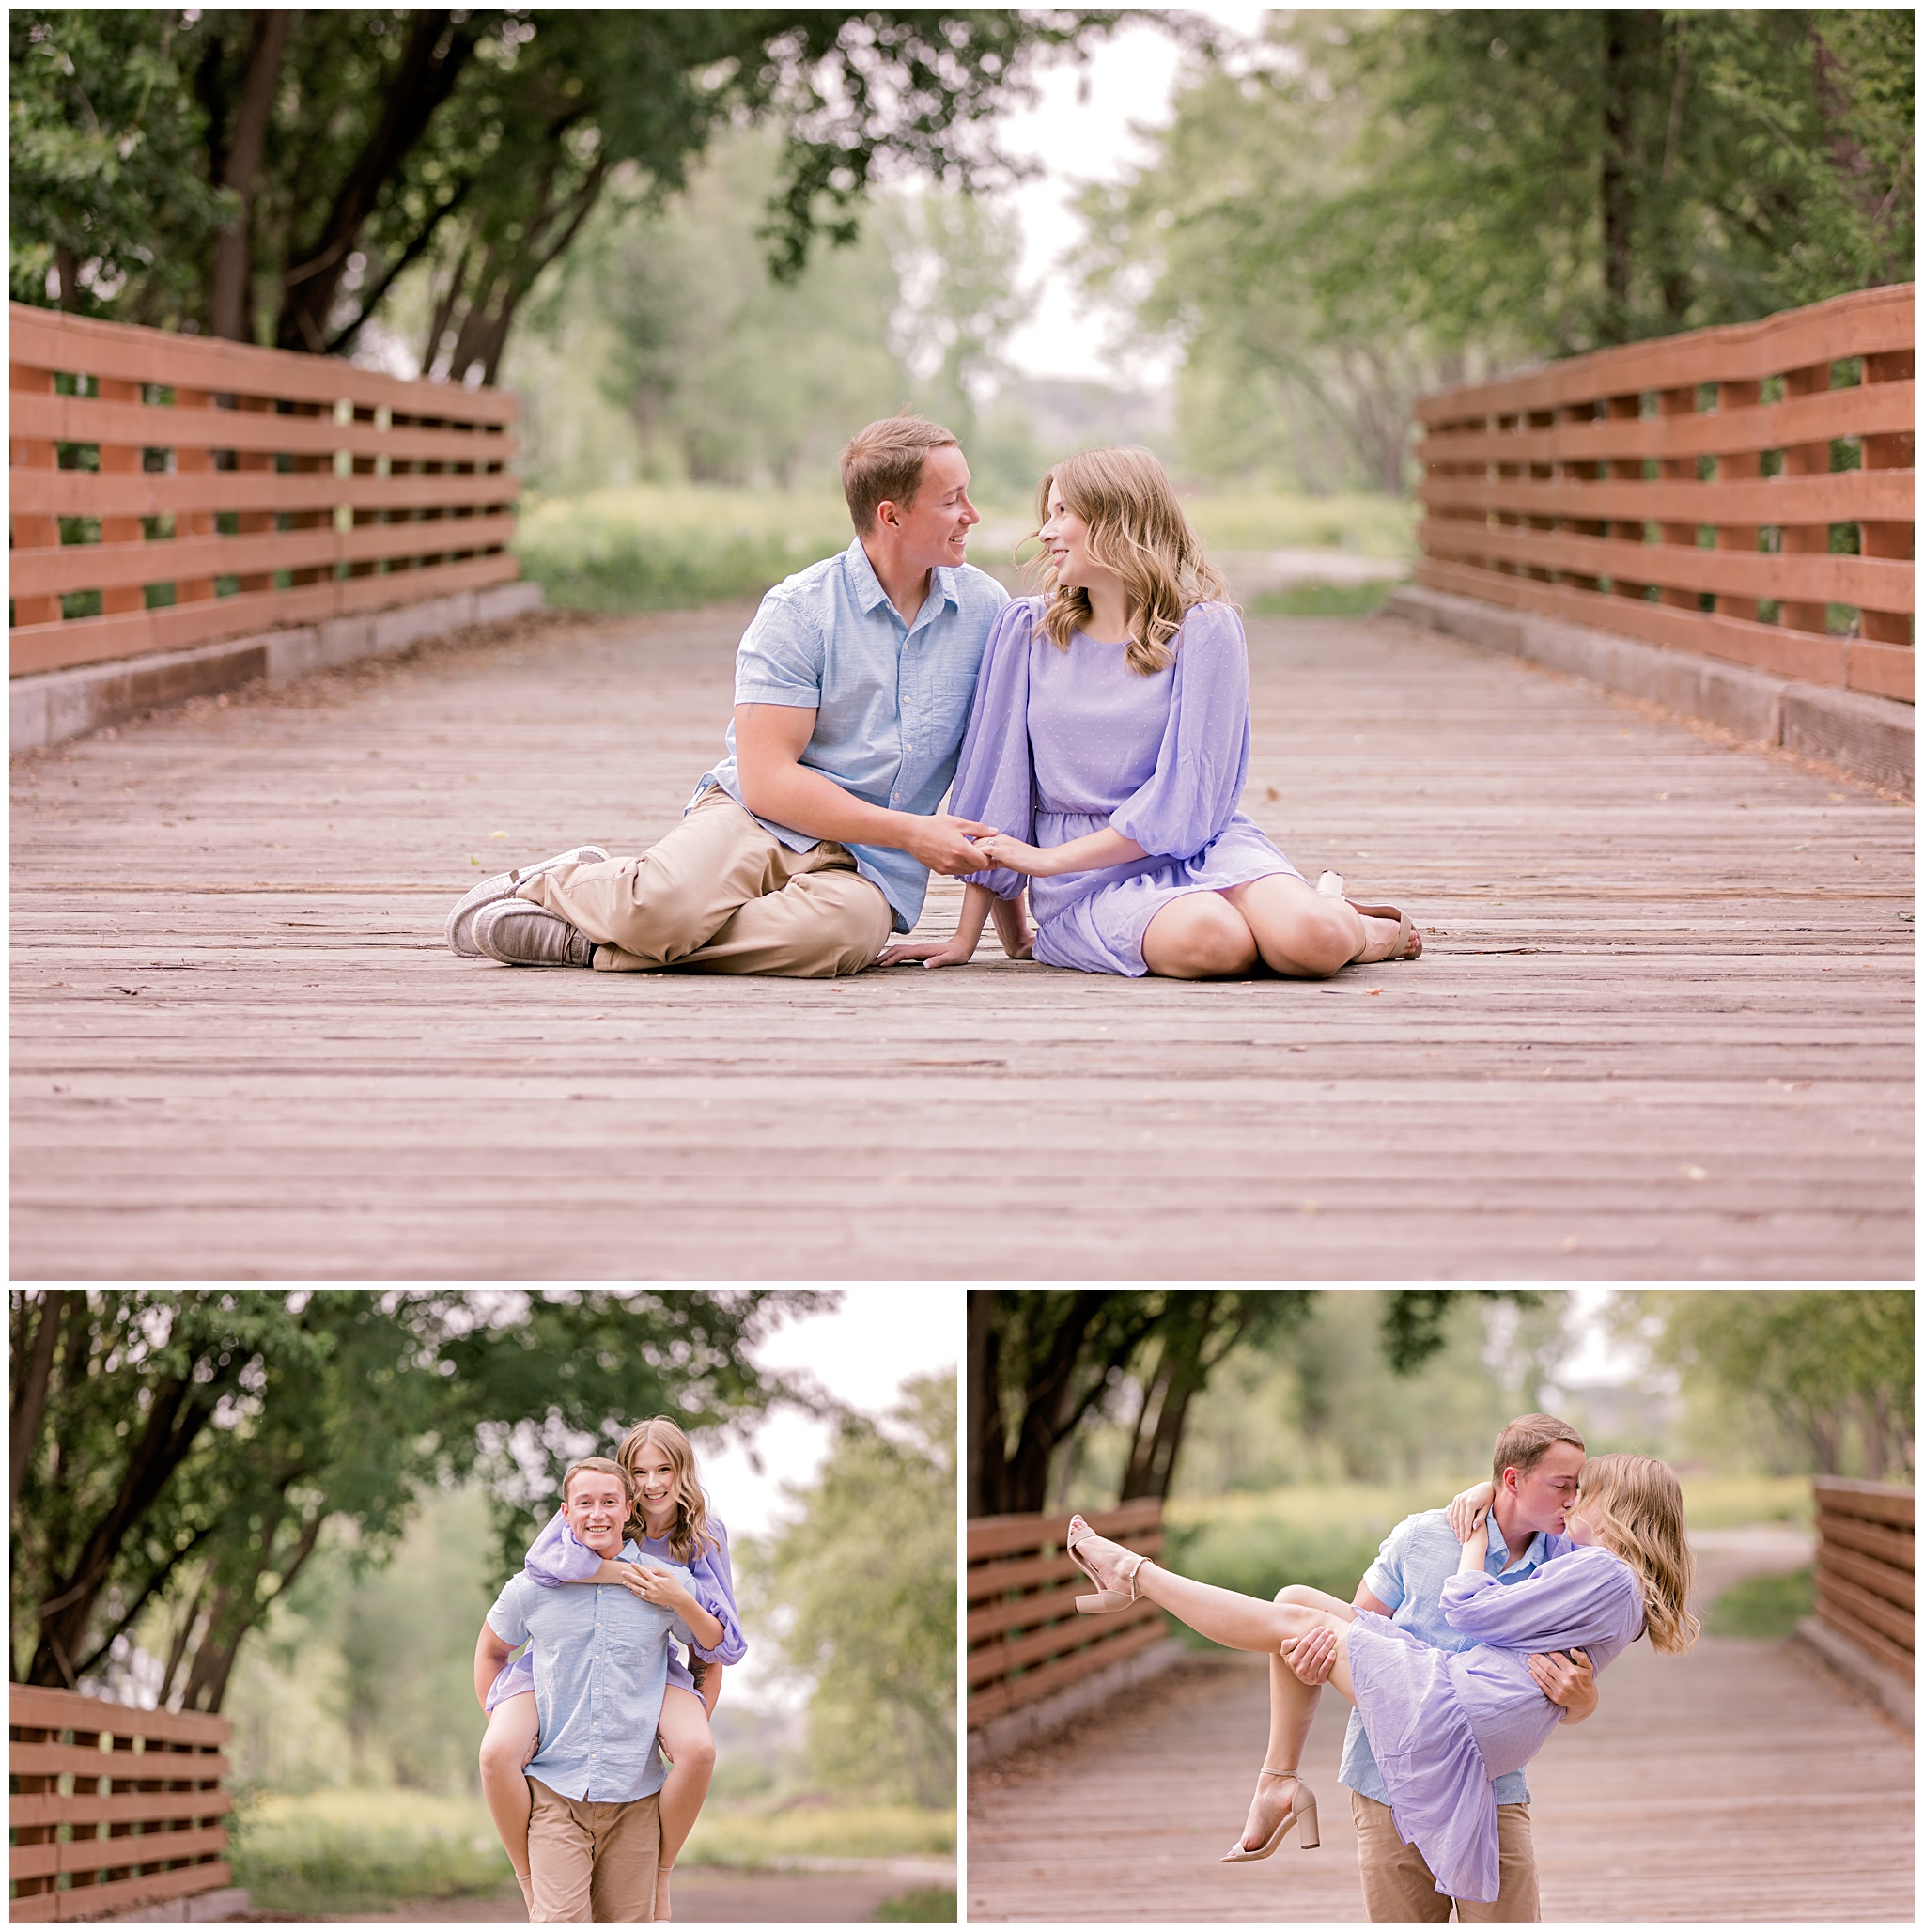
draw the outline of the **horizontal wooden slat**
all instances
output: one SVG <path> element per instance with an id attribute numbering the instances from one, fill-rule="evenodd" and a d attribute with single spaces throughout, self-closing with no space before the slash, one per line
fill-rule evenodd
<path id="1" fill-rule="evenodd" d="M 1424 422 L 1449 420 L 1449 413 L 1491 414 L 1544 410 L 1593 398 L 1726 382 L 1755 381 L 1840 359 L 1909 348 L 1914 340 L 1914 288 L 1902 285 L 1854 292 L 1746 324 L 1717 326 L 1573 357 L 1528 374 L 1421 399 L 1417 413 Z"/>
<path id="2" fill-rule="evenodd" d="M 971 1564 L 967 1572 L 967 1590 L 970 1601 L 1010 1590 L 1025 1589 L 1047 1583 L 1076 1582 L 1079 1588 L 1088 1588 L 1083 1572 L 1066 1553 L 1059 1550 L 1049 1554 L 994 1559 Z M 1147 1555 L 1158 1554 L 1163 1547 L 1163 1533 L 1158 1529 L 1125 1531 L 1122 1539 L 1130 1550 Z"/>
<path id="3" fill-rule="evenodd" d="M 1822 553 L 1750 553 L 1630 541 L 1477 522 L 1465 519 L 1426 518 L 1419 525 L 1419 538 L 1429 555 L 1466 561 L 1496 559 L 1626 581 L 1747 597 L 1838 603 L 1883 611 L 1910 613 L 1916 600 L 1914 566 L 1899 560 Z"/>
<path id="4" fill-rule="evenodd" d="M 1909 703 L 1914 701 L 1915 647 L 1909 645 L 1895 645 L 1854 638 L 1850 645 L 1846 685 L 1852 690 Z"/>
<path id="5" fill-rule="evenodd" d="M 433 412 L 463 422 L 504 423 L 515 420 L 520 400 L 509 391 L 438 383 L 430 385 L 357 367 L 337 358 L 303 355 L 227 341 L 79 318 L 19 304 L 9 304 L 9 357 L 15 365 L 205 391 L 332 404 L 337 398 L 408 413 L 429 414 L 422 389 L 429 389 Z"/>
<path id="6" fill-rule="evenodd" d="M 1839 1573 L 1822 1551 L 1816 1564 L 1816 1584 L 1819 1600 L 1830 1603 L 1909 1651 L 1915 1651 L 1915 1613 L 1900 1609 Z"/>
<path id="7" fill-rule="evenodd" d="M 1163 1613 L 1145 1599 L 1120 1612 L 1087 1617 L 1072 1612 L 1071 1617 L 1032 1631 L 1027 1635 L 990 1642 L 967 1653 L 967 1676 L 971 1684 L 985 1682 L 1001 1675 L 1028 1670 L 1045 1660 L 1080 1648 L 1106 1636 L 1111 1628 L 1158 1617 Z"/>
<path id="8" fill-rule="evenodd" d="M 1820 475 L 1726 481 L 1548 480 L 1431 475 L 1419 486 L 1418 497 L 1435 511 L 1495 512 L 1580 520 L 1672 521 L 1701 524 L 1744 525 L 1823 524 L 1868 521 L 1910 522 L 1914 512 L 1915 474 L 1909 470 L 1857 470 Z"/>
<path id="9" fill-rule="evenodd" d="M 107 1731 L 117 1737 L 141 1737 L 168 1742 L 220 1746 L 232 1737 L 232 1721 L 215 1714 L 140 1709 L 57 1689 L 15 1684 L 8 1687 L 9 1723 L 58 1730 Z"/>
<path id="10" fill-rule="evenodd" d="M 1822 1544 L 1818 1560 L 1825 1571 L 1856 1584 L 1904 1612 L 1915 1614 L 1915 1574 L 1912 1568 L 1897 1566 L 1879 1558 L 1837 1547 L 1833 1544 Z"/>
<path id="11" fill-rule="evenodd" d="M 15 467 L 9 475 L 9 509 L 13 515 L 104 516 L 160 516 L 194 513 L 327 511 L 341 504 L 362 511 L 511 504 L 519 492 L 520 479 L 505 468 L 492 473 L 335 476 L 331 471 L 301 474 L 253 471 L 142 472 L 109 473 Z"/>
<path id="12" fill-rule="evenodd" d="M 1418 457 L 1427 464 L 1522 465 L 1722 456 L 1825 443 L 1839 437 L 1909 433 L 1914 423 L 1915 383 L 1907 379 L 1794 397 L 1773 405 L 1652 417 L 1570 421 L 1544 427 L 1499 431 L 1484 428 L 1431 431 L 1418 446 Z"/>
<path id="13" fill-rule="evenodd" d="M 1545 584 L 1468 565 L 1421 557 L 1413 569 L 1414 581 L 1429 587 L 1533 611 L 1566 621 L 1607 630 L 1745 664 L 1779 676 L 1814 683 L 1842 685 L 1848 681 L 1850 642 L 1739 619 Z"/>
<path id="14" fill-rule="evenodd" d="M 1914 1682 L 1915 1656 L 1911 1646 L 1896 1643 L 1867 1624 L 1840 1603 L 1831 1600 L 1820 1590 L 1815 1608 L 1817 1618 L 1908 1682 Z"/>
<path id="15" fill-rule="evenodd" d="M 365 525 L 342 533 L 333 528 L 16 550 L 10 555 L 10 584 L 14 597 L 70 593 L 84 589 L 165 584 L 187 579 L 328 567 L 335 564 L 504 546 L 514 540 L 515 520 L 512 513 Z"/>
<path id="16" fill-rule="evenodd" d="M 54 1917 L 63 1922 L 92 1918 L 106 1912 L 116 1912 L 152 1902 L 196 1895 L 230 1885 L 232 1871 L 225 1861 L 217 1860 L 167 1872 L 152 1873 L 122 1880 L 75 1888 L 52 1894 L 58 1902 Z"/>
<path id="17" fill-rule="evenodd" d="M 12 393 L 9 426 L 11 438 L 139 448 L 208 449 L 329 457 L 342 449 L 359 456 L 462 463 L 500 463 L 515 454 L 519 444 L 509 431 L 479 428 L 396 427 L 383 431 L 371 423 L 336 424 L 331 416 L 301 416 L 272 413 L 176 408 L 85 397 Z"/>
<path id="18" fill-rule="evenodd" d="M 15 677 L 84 663 L 106 662 L 271 631 L 275 628 L 396 606 L 517 579 L 520 564 L 511 553 L 381 575 L 324 582 L 286 590 L 251 593 L 141 612 L 15 628 L 11 633 L 11 675 Z"/>
<path id="19" fill-rule="evenodd" d="M 1089 1594 L 1092 1587 L 1078 1572 L 1064 1585 L 989 1601 L 969 1612 L 965 1638 L 971 1646 L 1009 1631 L 1029 1628 L 1051 1621 L 1080 1617 L 1074 1605 L 1077 1594 Z"/>
<path id="20" fill-rule="evenodd" d="M 219 1752 L 134 1753 L 127 1751 L 103 1752 L 88 1743 L 70 1744 L 12 1741 L 9 1745 L 9 1773 L 18 1776 L 55 1776 L 68 1773 L 89 1780 L 107 1778 L 117 1781 L 209 1782 L 225 1777 L 229 1768 L 228 1758 Z"/>
<path id="21" fill-rule="evenodd" d="M 1036 1703 L 1163 1640 L 1167 1627 L 1158 1620 L 1124 1628 L 1091 1649 L 1056 1659 L 1018 1678 L 1001 1681 L 970 1692 L 968 1702 L 967 1722 L 970 1728 L 977 1728 L 1007 1711 Z"/>
<path id="22" fill-rule="evenodd" d="M 13 1793 L 8 1800 L 8 1827 L 23 1830 L 67 1823 L 81 1826 L 182 1818 L 210 1819 L 233 1810 L 231 1795 L 216 1785 L 198 1792 L 134 1791 L 101 1797 L 89 1791 L 65 1795 L 56 1792 Z"/>
<path id="23" fill-rule="evenodd" d="M 12 1847 L 10 1876 L 16 1879 L 54 1872 L 76 1874 L 196 1859 L 208 1853 L 224 1853 L 227 1844 L 225 1828 L 210 1826 L 181 1831 L 145 1832 L 102 1840 L 91 1837 L 75 1839 L 66 1844 Z M 52 1862 L 45 1860 L 48 1853 L 55 1855 Z"/>
<path id="24" fill-rule="evenodd" d="M 1879 1557 L 1910 1572 L 1915 1566 L 1915 1538 L 1911 1531 L 1881 1522 L 1868 1522 L 1819 1507 L 1816 1518 L 1816 1531 L 1822 1542 Z"/>
<path id="25" fill-rule="evenodd" d="M 1908 1488 L 1820 1475 L 1813 1478 L 1813 1488 L 1819 1508 L 1836 1514 L 1910 1528 L 1915 1524 L 1915 1490 Z"/>
<path id="26" fill-rule="evenodd" d="M 970 1564 L 1003 1554 L 1061 1546 L 1066 1534 L 1072 1512 L 1050 1516 L 1021 1514 L 973 1519 L 968 1522 L 968 1557 Z M 1082 1512 L 1094 1534 L 1119 1540 L 1134 1530 L 1150 1528 L 1160 1522 L 1162 1504 L 1158 1498 L 1143 1498 L 1100 1513 Z"/>

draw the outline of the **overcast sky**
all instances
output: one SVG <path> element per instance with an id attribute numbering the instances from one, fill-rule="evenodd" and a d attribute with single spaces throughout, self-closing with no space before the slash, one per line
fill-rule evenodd
<path id="1" fill-rule="evenodd" d="M 1041 161 L 1047 173 L 1013 195 L 1022 219 L 1026 247 L 1024 280 L 1042 287 L 1036 316 L 1013 338 L 1012 358 L 1024 374 L 1159 382 L 1172 372 L 1172 356 L 1116 356 L 1110 349 L 1116 326 L 1111 316 L 1081 314 L 1074 269 L 1062 261 L 1078 246 L 1083 231 L 1073 203 L 1079 187 L 1095 180 L 1113 181 L 1145 158 L 1146 148 L 1130 125 L 1167 125 L 1178 61 L 1175 44 L 1163 29 L 1146 23 L 1125 25 L 1097 49 L 1087 65 L 1064 67 L 1043 74 L 1038 108 L 1005 119 L 999 132 L 1007 152 Z M 1235 33 L 1254 34 L 1267 9 L 1249 5 L 1221 4 L 1196 9 Z"/>

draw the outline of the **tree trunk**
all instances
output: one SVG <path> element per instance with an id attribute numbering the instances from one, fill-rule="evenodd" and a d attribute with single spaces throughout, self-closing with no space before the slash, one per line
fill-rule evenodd
<path id="1" fill-rule="evenodd" d="M 215 237 L 209 327 L 215 335 L 242 341 L 251 339 L 252 225 L 255 194 L 272 110 L 278 88 L 290 26 L 297 15 L 288 9 L 256 11 L 247 72 L 233 137 L 221 177 L 222 184 L 238 194 L 241 206 L 233 223 Z"/>
<path id="2" fill-rule="evenodd" d="M 156 1702 L 160 1708 L 169 1708 L 174 1682 L 185 1656 L 206 1596 L 208 1578 L 203 1575 L 178 1628 L 169 1653 Z"/>
<path id="3" fill-rule="evenodd" d="M 380 123 L 335 198 L 322 230 L 299 262 L 289 264 L 283 274 L 283 304 L 275 334 L 280 348 L 317 354 L 326 351 L 329 316 L 357 237 L 378 202 L 381 190 L 399 170 L 454 86 L 474 46 L 479 28 L 470 16 L 456 23 L 448 10 L 429 10 L 415 16 L 406 47 L 387 92 Z"/>
<path id="4" fill-rule="evenodd" d="M 1604 13 L 1603 86 L 1603 144 L 1600 189 L 1605 302 L 1603 339 L 1614 345 L 1628 340 L 1633 247 L 1634 22 L 1630 12 L 1615 11 Z"/>
<path id="5" fill-rule="evenodd" d="M 209 1713 L 220 1712 L 243 1638 L 264 1619 L 275 1598 L 260 1597 L 259 1581 L 271 1568 L 277 1568 L 282 1579 L 276 1597 L 289 1587 L 313 1552 L 327 1514 L 323 1505 L 304 1526 L 290 1556 L 283 1563 L 276 1560 L 272 1548 L 279 1517 L 263 1536 L 261 1555 L 244 1590 L 224 1589 L 217 1596 L 182 1696 L 181 1708 Z"/>
<path id="6" fill-rule="evenodd" d="M 965 1512 L 970 1518 L 1003 1513 L 1002 1484 L 1005 1473 L 1005 1433 L 1001 1403 L 1001 1337 L 998 1320 L 1000 1295 L 995 1289 L 971 1289 L 967 1296 L 967 1414 Z"/>
<path id="7" fill-rule="evenodd" d="M 16 1348 L 14 1370 L 16 1377 L 10 1432 L 9 1514 L 15 1512 L 23 1474 L 32 1457 L 46 1406 L 60 1327 L 71 1302 L 84 1291 L 44 1290 L 37 1297 L 22 1291 L 23 1332 Z M 30 1358 L 23 1370 L 25 1313 L 38 1309 Z"/>

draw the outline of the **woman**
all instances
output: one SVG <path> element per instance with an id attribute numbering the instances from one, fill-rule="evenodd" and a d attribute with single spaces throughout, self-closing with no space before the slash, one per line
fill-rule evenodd
<path id="1" fill-rule="evenodd" d="M 1387 1786 L 1397 1832 L 1421 1852 L 1442 1894 L 1490 1904 L 1499 1892 L 1497 1817 L 1492 1781 L 1528 1763 L 1561 1719 L 1530 1674 L 1530 1652 L 1583 1645 L 1599 1672 L 1636 1637 L 1648 1633 L 1655 1649 L 1676 1655 L 1694 1644 L 1699 1626 L 1685 1607 L 1693 1575 L 1679 1487 L 1669 1468 L 1646 1457 L 1618 1453 L 1587 1460 L 1566 1530 L 1576 1548 L 1508 1585 L 1486 1573 L 1487 1513 L 1479 1509 L 1464 1541 L 1460 1567 L 1443 1587 L 1444 1613 L 1453 1628 L 1479 1640 L 1470 1649 L 1448 1652 L 1430 1647 L 1388 1619 L 1299 1585 L 1273 1603 L 1184 1579 L 1091 1533 L 1079 1516 L 1070 1521 L 1068 1552 L 1098 1587 L 1078 1609 L 1110 1610 L 1145 1596 L 1219 1644 L 1288 1654 L 1312 1630 L 1334 1629 L 1338 1653 L 1329 1681 L 1356 1706 Z M 1306 1845 L 1315 1843 L 1315 1800 L 1297 1777 L 1289 1810 L 1265 1851 L 1300 1818 Z M 1296 1776 L 1292 1765 L 1270 1774 Z"/>
<path id="2" fill-rule="evenodd" d="M 1007 605 L 986 646 L 949 811 L 1001 829 L 977 842 L 990 867 L 969 878 L 960 925 L 950 943 L 891 947 L 879 963 L 919 959 L 931 968 L 969 961 L 994 897 L 1014 901 L 1031 886 L 1036 959 L 1088 972 L 1196 978 L 1249 974 L 1258 962 L 1291 977 L 1327 977 L 1347 963 L 1418 958 L 1421 938 L 1396 908 L 1358 906 L 1308 881 L 1237 806 L 1249 764 L 1248 657 L 1241 625 L 1159 462 L 1144 449 L 1083 452 L 1058 464 L 1042 482 L 1038 504 L 1045 595 Z"/>
<path id="3" fill-rule="evenodd" d="M 616 1453 L 633 1500 L 628 1533 L 644 1557 L 689 1570 L 690 1585 L 664 1568 L 605 1561 L 577 1541 L 557 1513 L 527 1552 L 526 1571 L 538 1584 L 616 1583 L 680 1615 L 696 1637 L 688 1663 L 671 1651 L 657 1738 L 672 1764 L 659 1793 L 660 1845 L 655 1918 L 671 1918 L 670 1873 L 705 1800 L 716 1758 L 710 1722 L 724 1668 L 747 1653 L 736 1609 L 725 1526 L 708 1512 L 688 1438 L 673 1420 L 659 1416 L 631 1426 Z M 527 1846 L 531 1798 L 523 1769 L 539 1744 L 531 1661 L 525 1655 L 508 1665 L 491 1687 L 485 1706 L 490 1717 L 479 1758 L 484 1797 L 532 1909 Z"/>

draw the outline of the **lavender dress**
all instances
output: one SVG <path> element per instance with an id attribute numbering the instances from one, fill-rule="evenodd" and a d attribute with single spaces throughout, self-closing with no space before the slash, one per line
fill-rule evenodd
<path id="1" fill-rule="evenodd" d="M 1404 1843 L 1415 1845 L 1430 1866 L 1439 1893 L 1464 1900 L 1495 1903 L 1499 1892 L 1498 1819 L 1491 1781 L 1528 1764 L 1561 1720 L 1561 1710 L 1544 1697 L 1527 1669 L 1529 1653 L 1583 1646 L 1598 1673 L 1643 1629 L 1642 1590 L 1631 1566 L 1608 1550 L 1590 1545 L 1557 1557 L 1513 1584 L 1483 1572 L 1451 1576 L 1440 1593 L 1444 1615 L 1453 1628 L 1480 1641 L 1466 1651 L 1438 1651 L 1375 1613 L 1359 1611 L 1349 1629 L 1350 1667 L 1358 1711 L 1389 1798 L 1393 1821 Z"/>
<path id="2" fill-rule="evenodd" d="M 735 1604 L 726 1528 L 711 1514 L 706 1520 L 717 1546 L 702 1550 L 687 1566 L 691 1594 L 723 1627 L 722 1642 L 712 1649 L 692 1645 L 693 1654 L 710 1662 L 727 1665 L 739 1661 L 747 1650 Z M 603 1559 L 574 1537 L 559 1510 L 526 1552 L 525 1572 L 544 1588 L 582 1582 L 596 1574 Z M 530 1651 L 525 1650 L 504 1668 L 489 1690 L 484 1708 L 490 1713 L 504 1699 L 535 1690 Z M 690 1667 L 670 1644 L 666 1685 L 694 1690 Z M 644 1560 L 663 1566 L 678 1566 L 664 1539 L 649 1538 L 637 1542 Z"/>
<path id="3" fill-rule="evenodd" d="M 1147 857 L 1097 870 L 1032 880 L 1003 868 L 970 876 L 1005 899 L 1030 887 L 1037 960 L 1087 972 L 1142 975 L 1142 933 L 1161 908 L 1184 894 L 1235 886 L 1269 875 L 1302 876 L 1237 806 L 1247 773 L 1250 742 L 1246 642 L 1239 617 L 1225 604 L 1202 603 L 1191 608 L 1174 640 L 1175 663 L 1147 678 L 1127 668 L 1124 647 L 1075 634 L 1066 652 L 1056 647 L 1039 626 L 1040 599 L 1006 604 L 986 645 L 948 810 L 1045 849 L 1110 827 L 1142 846 Z"/>

